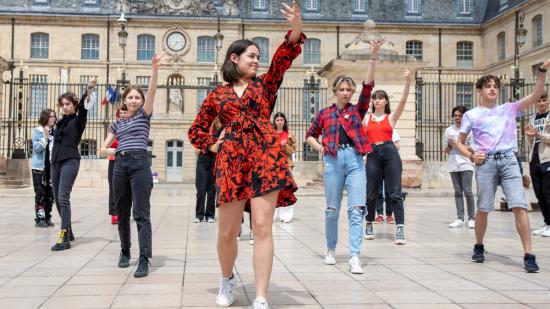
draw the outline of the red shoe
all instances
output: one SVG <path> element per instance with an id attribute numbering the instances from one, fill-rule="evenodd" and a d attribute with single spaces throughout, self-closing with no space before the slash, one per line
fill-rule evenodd
<path id="1" fill-rule="evenodd" d="M 374 222 L 375 224 L 379 224 L 383 222 L 384 221 L 383 216 L 379 215 L 375 218 Z"/>
<path id="2" fill-rule="evenodd" d="M 386 222 L 389 224 L 395 224 L 395 220 L 393 216 L 387 216 L 386 218 Z"/>
<path id="3" fill-rule="evenodd" d="M 118 224 L 118 216 L 116 215 L 112 215 L 111 218 L 111 224 L 115 225 Z"/>

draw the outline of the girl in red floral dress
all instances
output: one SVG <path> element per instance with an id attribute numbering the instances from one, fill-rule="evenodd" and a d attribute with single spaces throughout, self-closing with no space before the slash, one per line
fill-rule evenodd
<path id="1" fill-rule="evenodd" d="M 255 241 L 253 256 L 256 286 L 256 297 L 253 308 L 268 308 L 266 300 L 273 259 L 272 220 L 276 206 L 287 206 L 295 203 L 296 199 L 293 194 L 297 187 L 291 175 L 286 155 L 282 150 L 278 137 L 270 122 L 270 114 L 285 72 L 289 69 L 293 61 L 301 52 L 301 44 L 306 37 L 301 33 L 302 27 L 300 10 L 295 0 L 291 6 L 281 3 L 282 14 L 287 20 L 292 30 L 287 33 L 285 40 L 279 47 L 273 56 L 271 66 L 266 74 L 257 76 L 260 54 L 259 47 L 251 40 L 237 40 L 229 46 L 222 68 L 222 75 L 227 84 L 219 86 L 206 97 L 197 116 L 188 133 L 189 139 L 193 146 L 204 152 L 208 150 L 218 153 L 216 163 L 216 191 L 218 195 L 219 213 L 219 223 L 217 247 L 222 274 L 220 290 L 216 300 L 219 306 L 228 306 L 232 304 L 236 280 L 233 269 L 237 254 L 237 238 L 246 201 L 250 200 Z M 216 141 L 209 132 L 210 124 L 216 116 L 219 116 L 224 131 Z"/>

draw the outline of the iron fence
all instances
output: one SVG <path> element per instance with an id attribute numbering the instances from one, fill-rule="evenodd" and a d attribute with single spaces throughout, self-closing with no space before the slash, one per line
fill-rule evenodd
<path id="1" fill-rule="evenodd" d="M 443 144 L 445 129 L 454 123 L 451 114 L 452 109 L 458 105 L 464 105 L 470 109 L 479 105 L 481 100 L 475 89 L 476 77 L 461 75 L 445 75 L 441 77 L 432 75 L 426 78 L 419 73 L 416 82 L 416 154 L 425 161 L 447 161 L 447 155 Z M 536 112 L 536 106 L 532 106 L 529 110 L 523 112 L 523 117 L 518 118 L 518 156 L 525 162 L 529 150 L 529 146 L 523 130 L 529 115 Z M 508 81 L 504 80 L 499 90 L 498 105 L 510 101 L 513 97 L 513 87 Z M 521 98 L 531 93 L 535 83 L 527 82 L 519 85 L 519 94 Z M 550 90 L 550 84 L 545 84 L 546 91 Z"/>

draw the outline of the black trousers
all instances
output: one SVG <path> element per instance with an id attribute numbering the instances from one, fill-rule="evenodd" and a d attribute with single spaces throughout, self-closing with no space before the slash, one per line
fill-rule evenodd
<path id="1" fill-rule="evenodd" d="M 140 256 L 152 257 L 152 231 L 150 219 L 150 197 L 153 186 L 153 182 L 151 174 L 150 163 L 146 150 L 127 151 L 125 155 L 118 153 L 114 164 L 113 178 L 115 207 L 118 217 L 118 228 L 122 251 L 129 251 L 131 247 L 130 216 L 130 211 L 132 211 L 132 215 L 137 226 Z"/>
<path id="2" fill-rule="evenodd" d="M 539 161 L 537 160 L 529 163 L 530 174 L 534 191 L 546 225 L 550 225 L 550 172 L 544 170 Z"/>
<path id="3" fill-rule="evenodd" d="M 61 218 L 61 229 L 69 229 L 71 226 L 71 210 L 70 195 L 79 170 L 80 160 L 78 159 L 69 159 L 61 162 L 52 163 L 51 168 L 51 173 L 53 192 L 57 208 Z"/>
<path id="4" fill-rule="evenodd" d="M 199 154 L 197 162 L 196 173 L 196 218 L 202 220 L 210 218 L 215 218 L 215 179 L 214 170 L 216 157 L 212 156 Z"/>
<path id="5" fill-rule="evenodd" d="M 49 220 L 51 219 L 51 213 L 54 199 L 53 194 L 53 190 L 50 181 L 49 173 L 45 171 L 33 169 L 32 174 L 33 186 L 35 194 L 35 221 L 37 222 L 44 219 Z M 40 208 L 44 210 L 44 218 L 39 213 Z"/>
<path id="6" fill-rule="evenodd" d="M 386 192 L 387 200 L 386 207 L 393 210 L 395 215 L 396 224 L 404 224 L 404 212 L 401 181 L 402 169 L 402 164 L 400 156 L 394 144 L 392 143 L 386 143 L 381 145 L 373 145 L 372 151 L 368 154 L 366 167 L 367 187 L 367 222 L 373 222 L 375 217 L 376 207 L 382 181 L 384 182 L 384 189 Z"/>
<path id="7" fill-rule="evenodd" d="M 108 169 L 108 173 L 109 193 L 109 215 L 116 215 L 115 203 L 114 198 L 113 174 L 114 166 L 114 160 L 109 160 Z"/>

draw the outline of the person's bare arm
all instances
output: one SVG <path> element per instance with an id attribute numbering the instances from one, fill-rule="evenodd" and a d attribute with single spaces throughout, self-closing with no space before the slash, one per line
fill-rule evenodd
<path id="1" fill-rule="evenodd" d="M 546 72 L 538 71 L 536 84 L 531 94 L 525 97 L 521 100 L 520 110 L 523 111 L 534 105 L 544 92 L 545 83 L 546 79 Z M 550 67 L 550 59 L 547 59 L 539 68 L 545 71 Z"/>

